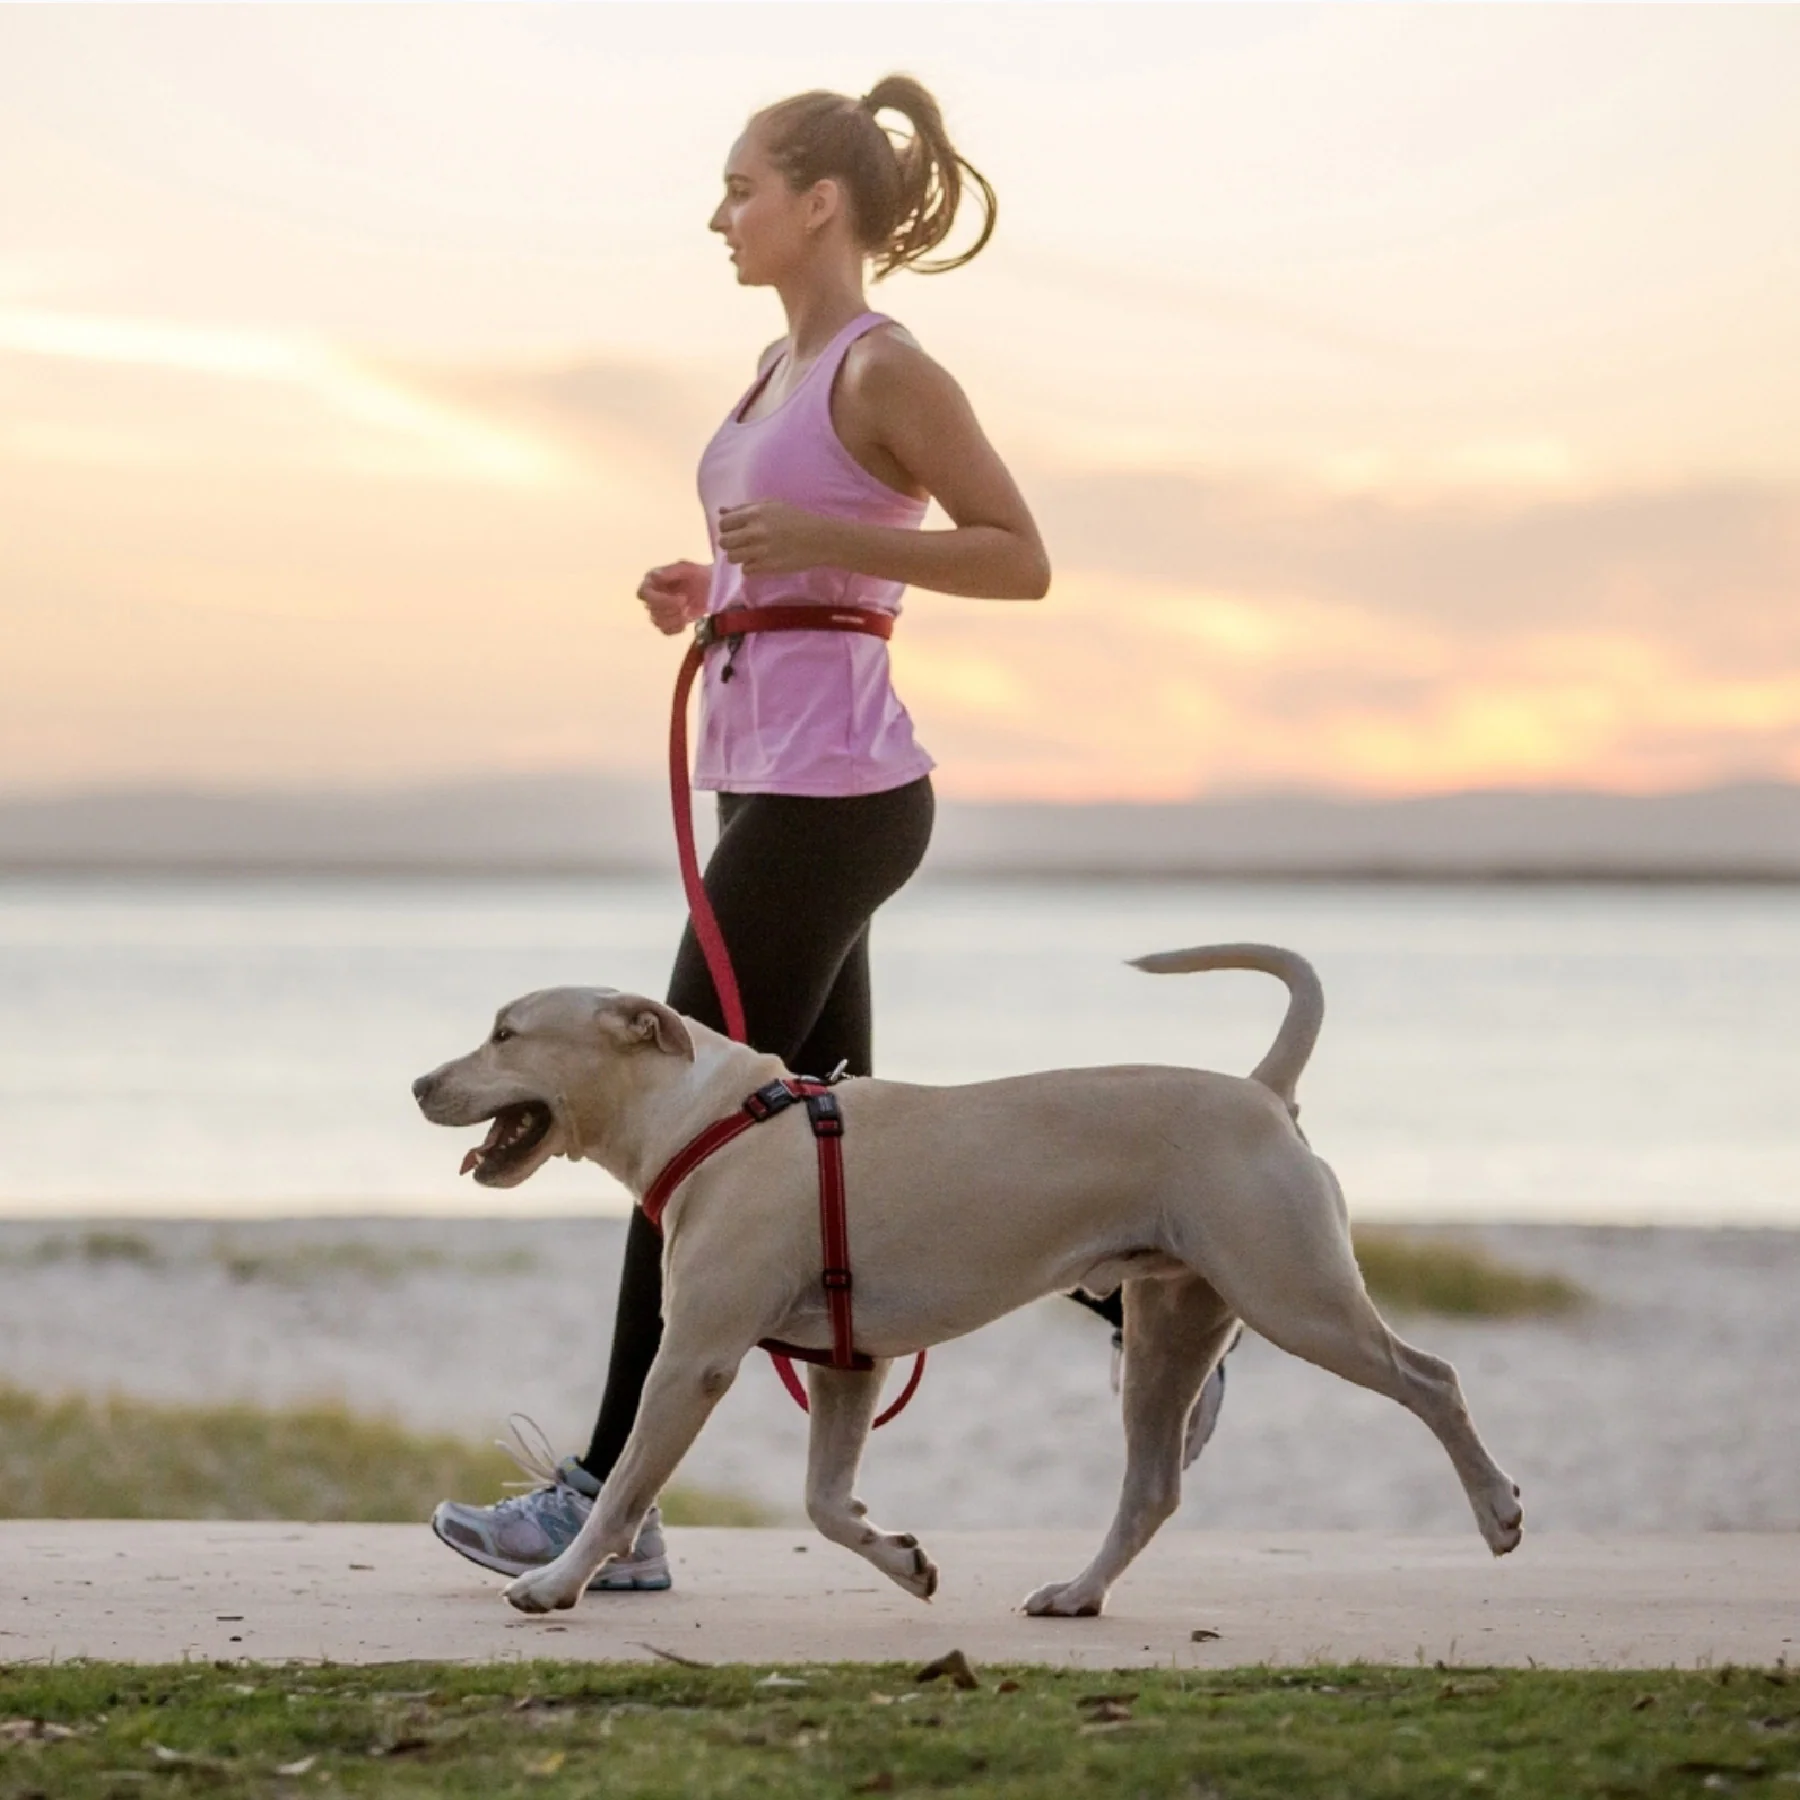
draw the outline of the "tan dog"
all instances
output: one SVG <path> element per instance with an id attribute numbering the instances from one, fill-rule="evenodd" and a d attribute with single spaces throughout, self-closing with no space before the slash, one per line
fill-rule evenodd
<path id="1" fill-rule="evenodd" d="M 1125 1284 L 1124 1414 L 1128 1456 L 1118 1513 L 1093 1563 L 1073 1580 L 1041 1587 L 1023 1603 L 1033 1615 L 1098 1615 L 1112 1585 L 1179 1503 L 1184 1421 L 1240 1318 L 1274 1344 L 1413 1410 L 1443 1443 L 1496 1556 L 1520 1542 L 1519 1492 L 1476 1436 L 1452 1367 L 1396 1338 L 1372 1307 L 1353 1254 L 1340 1187 L 1297 1130 L 1293 1092 L 1323 1017 L 1320 983 L 1303 957 L 1276 947 L 1234 944 L 1144 957 L 1136 966 L 1158 973 L 1230 968 L 1262 970 L 1286 982 L 1291 1000 L 1274 1045 L 1250 1078 L 1167 1067 L 1080 1068 L 942 1089 L 868 1078 L 841 1086 L 857 1345 L 877 1360 L 868 1374 L 812 1368 L 807 1510 L 815 1526 L 922 1599 L 934 1593 L 938 1571 L 913 1537 L 875 1528 L 853 1486 L 889 1359 L 963 1335 L 1030 1301 L 1079 1286 L 1100 1294 Z M 578 1538 L 552 1564 L 511 1581 L 505 1597 L 527 1612 L 573 1607 L 601 1565 L 632 1547 L 640 1522 L 756 1343 L 767 1336 L 823 1350 L 831 1340 L 822 1287 L 815 1145 L 800 1107 L 728 1144 L 678 1188 L 665 1217 L 665 1330 L 629 1440 Z M 555 1154 L 598 1162 L 638 1197 L 688 1140 L 784 1071 L 776 1058 L 752 1051 L 647 998 L 601 989 L 554 989 L 504 1007 L 486 1044 L 414 1083 L 425 1117 L 453 1127 L 493 1121 L 486 1142 L 463 1160 L 485 1186 L 514 1187 Z"/>

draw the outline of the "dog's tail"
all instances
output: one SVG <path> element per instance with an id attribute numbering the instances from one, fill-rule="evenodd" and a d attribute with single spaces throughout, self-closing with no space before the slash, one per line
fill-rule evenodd
<path id="1" fill-rule="evenodd" d="M 1295 1088 L 1317 1039 L 1324 1012 L 1323 988 L 1311 964 L 1296 952 L 1277 946 L 1253 944 L 1233 944 L 1195 947 L 1132 958 L 1132 966 L 1155 974 L 1184 973 L 1223 969 L 1253 970 L 1275 976 L 1289 988 L 1289 1006 L 1271 1047 L 1250 1077 L 1274 1092 L 1293 1112 L 1297 1112 Z"/>

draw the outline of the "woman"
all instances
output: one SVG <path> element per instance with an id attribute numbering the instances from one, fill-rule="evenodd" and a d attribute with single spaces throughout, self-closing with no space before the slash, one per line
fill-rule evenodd
<path id="1" fill-rule="evenodd" d="M 949 142 L 935 99 L 910 77 L 890 76 L 860 99 L 812 91 L 758 112 L 731 151 L 711 229 L 723 238 L 741 286 L 775 288 L 789 326 L 702 455 L 698 480 L 714 556 L 710 565 L 681 561 L 650 570 L 637 592 L 656 628 L 670 635 L 727 606 L 815 601 L 897 612 L 907 584 L 978 599 L 1037 600 L 1047 591 L 1051 568 L 1027 505 L 956 383 L 896 322 L 866 308 L 865 274 L 956 269 L 982 250 L 994 230 L 994 192 Z M 803 1073 L 871 1073 L 868 931 L 873 912 L 918 868 L 932 828 L 931 764 L 890 684 L 886 642 L 871 635 L 787 630 L 743 635 L 707 653 L 694 785 L 719 792 L 720 837 L 704 877 L 740 986 L 750 1042 Z M 489 1508 L 443 1503 L 432 1525 L 454 1550 L 510 1575 L 552 1560 L 571 1539 L 624 1445 L 660 1335 L 660 1237 L 636 1211 L 629 1226 L 607 1389 L 588 1451 L 555 1463 L 542 1443 L 520 1459 L 545 1485 Z M 653 1510 L 632 1553 L 594 1578 L 600 1589 L 662 1589 L 670 1584 L 659 1519 Z M 690 925 L 678 952 L 668 1004 L 722 1030 L 722 1011 Z M 971 192 L 982 216 L 972 245 L 957 255 L 936 255 Z M 920 529 L 929 499 L 950 518 L 948 530 Z M 897 143 L 877 118 L 896 114 L 911 130 Z"/>

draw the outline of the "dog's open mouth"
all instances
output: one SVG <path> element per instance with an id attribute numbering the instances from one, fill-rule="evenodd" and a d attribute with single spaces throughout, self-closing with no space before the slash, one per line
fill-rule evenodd
<path id="1" fill-rule="evenodd" d="M 460 1174 L 473 1173 L 478 1183 L 492 1184 L 519 1170 L 548 1133 L 553 1123 L 551 1108 L 539 1101 L 528 1101 L 502 1107 L 493 1115 L 486 1140 L 467 1151 L 460 1165 Z"/>

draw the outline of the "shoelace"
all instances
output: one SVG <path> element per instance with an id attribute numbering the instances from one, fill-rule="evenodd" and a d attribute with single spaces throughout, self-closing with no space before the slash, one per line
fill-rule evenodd
<path id="1" fill-rule="evenodd" d="M 563 1479 L 554 1448 L 546 1434 L 532 1417 L 516 1411 L 508 1416 L 508 1427 L 514 1441 L 495 1439 L 495 1446 L 505 1452 L 528 1479 L 503 1482 L 505 1488 L 527 1490 L 499 1503 L 502 1507 L 520 1504 L 532 1494 L 546 1489 L 570 1485 Z"/>

